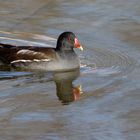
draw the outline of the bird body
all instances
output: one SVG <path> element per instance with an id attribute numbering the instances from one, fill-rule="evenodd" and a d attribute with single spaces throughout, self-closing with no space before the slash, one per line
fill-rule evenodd
<path id="1" fill-rule="evenodd" d="M 56 48 L 43 47 L 35 46 L 17 46 L 6 44 L 4 44 L 0 43 L 0 60 L 3 64 L 10 65 L 15 68 L 19 68 L 32 69 L 37 69 L 41 70 L 54 71 L 68 70 L 77 68 L 80 66 L 80 62 L 78 57 L 74 51 L 74 48 L 82 48 L 78 40 L 75 35 L 71 32 L 64 32 L 58 37 Z"/>

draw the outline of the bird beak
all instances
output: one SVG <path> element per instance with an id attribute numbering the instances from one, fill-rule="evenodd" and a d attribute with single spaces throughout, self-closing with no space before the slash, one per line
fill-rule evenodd
<path id="1" fill-rule="evenodd" d="M 77 48 L 81 50 L 82 52 L 83 50 L 83 48 L 77 38 L 75 38 L 75 45 L 74 43 L 75 48 Z"/>
<path id="2" fill-rule="evenodd" d="M 82 88 L 82 86 L 80 85 L 73 88 L 74 101 L 75 100 L 79 99 L 80 95 L 83 93 Z"/>

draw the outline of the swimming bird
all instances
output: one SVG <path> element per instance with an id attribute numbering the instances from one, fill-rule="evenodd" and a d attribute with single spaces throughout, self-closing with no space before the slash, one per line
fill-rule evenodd
<path id="1" fill-rule="evenodd" d="M 0 43 L 0 61 L 5 65 L 9 65 L 12 67 L 16 68 L 33 69 L 41 70 L 54 71 L 58 71 L 75 69 L 80 67 L 80 62 L 78 57 L 74 50 L 74 48 L 78 48 L 82 50 L 83 50 L 82 45 L 81 47 L 80 43 L 77 38 L 73 32 L 67 32 L 69 31 L 61 33 L 57 40 L 56 48 L 45 47 L 35 46 L 15 46 L 13 45 Z"/>

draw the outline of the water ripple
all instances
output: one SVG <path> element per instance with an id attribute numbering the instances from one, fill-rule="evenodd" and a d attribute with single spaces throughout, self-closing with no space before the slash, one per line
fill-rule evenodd
<path id="1" fill-rule="evenodd" d="M 94 49 L 90 49 L 86 50 L 85 54 L 80 55 L 81 63 L 81 71 L 84 73 L 95 73 L 101 76 L 105 76 L 117 74 L 126 75 L 134 69 L 135 67 L 136 62 L 126 54 L 123 52 L 118 51 L 116 50 L 112 50 L 100 48 L 92 48 Z"/>

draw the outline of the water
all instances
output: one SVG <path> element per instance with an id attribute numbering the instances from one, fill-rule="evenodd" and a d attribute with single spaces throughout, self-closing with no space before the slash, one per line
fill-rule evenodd
<path id="1" fill-rule="evenodd" d="M 68 30 L 75 32 L 84 47 L 84 52 L 77 51 L 81 61 L 81 66 L 80 70 L 62 73 L 35 72 L 15 71 L 9 68 L 1 67 L 0 76 L 0 140 L 13 140 L 17 139 L 40 140 L 78 140 L 82 139 L 91 140 L 139 140 L 140 136 L 140 122 L 139 118 L 140 114 L 140 94 L 140 50 L 139 46 L 140 42 L 140 0 L 120 0 L 116 1 L 112 0 L 87 0 L 75 1 L 53 0 L 55 1 L 35 0 L 13 1 L 7 0 L 1 1 L 0 10 L 0 41 L 6 43 L 17 44 L 42 45 L 55 46 L 57 36 L 63 31 Z"/>

